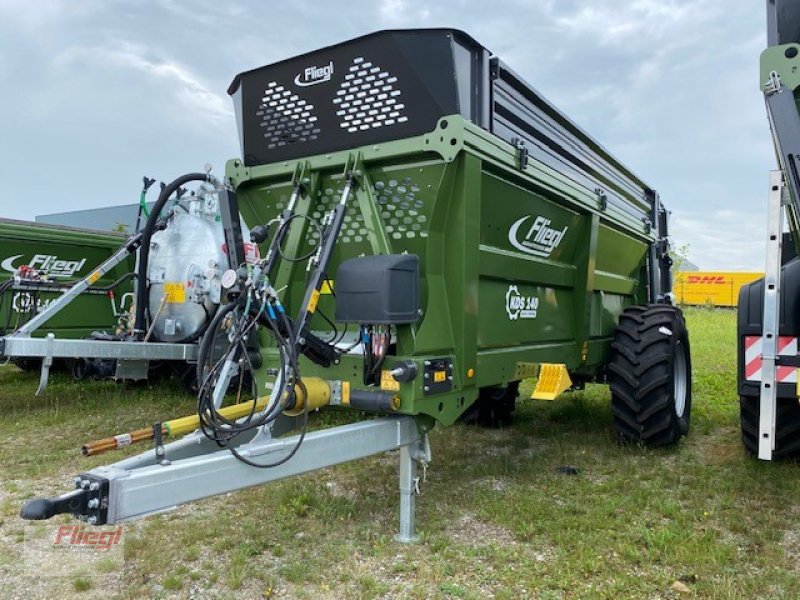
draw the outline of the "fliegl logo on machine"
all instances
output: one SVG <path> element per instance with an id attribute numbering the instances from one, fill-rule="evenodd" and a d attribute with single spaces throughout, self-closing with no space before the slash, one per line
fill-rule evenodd
<path id="1" fill-rule="evenodd" d="M 510 243 L 516 248 L 526 253 L 545 258 L 549 257 L 560 244 L 569 228 L 565 226 L 560 230 L 551 226 L 551 220 L 541 216 L 535 217 L 528 215 L 516 221 L 509 230 L 508 238 Z"/>
<path id="2" fill-rule="evenodd" d="M 60 259 L 55 255 L 35 254 L 26 265 L 38 271 L 45 272 L 52 278 L 67 278 L 72 277 L 82 269 L 86 263 L 86 259 L 74 260 L 64 260 Z M 9 272 L 15 273 L 19 267 L 26 263 L 22 260 L 23 254 L 18 254 L 6 258 L 0 261 L 0 267 Z"/>
<path id="3" fill-rule="evenodd" d="M 508 289 L 505 296 L 506 304 L 506 310 L 509 320 L 514 321 L 520 319 L 534 319 L 537 317 L 539 302 L 539 297 L 532 295 L 528 296 L 521 294 L 517 285 L 509 285 Z"/>
<path id="4" fill-rule="evenodd" d="M 297 86 L 305 87 L 325 82 L 331 80 L 334 72 L 334 64 L 331 60 L 327 65 L 321 66 L 311 66 L 307 67 L 295 77 L 294 82 Z"/>

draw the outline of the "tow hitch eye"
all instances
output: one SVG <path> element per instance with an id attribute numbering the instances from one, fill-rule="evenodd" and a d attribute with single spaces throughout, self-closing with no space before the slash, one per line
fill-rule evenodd
<path id="1" fill-rule="evenodd" d="M 84 474 L 75 478 L 75 490 L 53 499 L 45 498 L 38 498 L 27 501 L 23 506 L 20 513 L 21 518 L 28 520 L 44 520 L 49 519 L 58 514 L 70 514 L 92 525 L 101 525 L 106 523 L 108 503 L 108 480 L 89 474 Z"/>

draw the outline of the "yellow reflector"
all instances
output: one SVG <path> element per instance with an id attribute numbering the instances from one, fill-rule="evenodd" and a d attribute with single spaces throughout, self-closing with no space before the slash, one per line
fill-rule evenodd
<path id="1" fill-rule="evenodd" d="M 531 397 L 532 399 L 543 400 L 554 400 L 562 393 L 571 387 L 572 383 L 565 364 L 552 364 L 542 363 L 536 385 Z"/>
<path id="2" fill-rule="evenodd" d="M 307 312 L 313 314 L 316 310 L 317 306 L 320 296 L 320 292 L 314 289 L 309 300 L 307 308 Z"/>
<path id="3" fill-rule="evenodd" d="M 346 406 L 350 404 L 350 381 L 342 381 L 341 392 L 341 403 Z"/>

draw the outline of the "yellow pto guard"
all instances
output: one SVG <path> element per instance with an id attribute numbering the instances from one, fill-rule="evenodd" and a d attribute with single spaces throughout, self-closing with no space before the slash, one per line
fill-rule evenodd
<path id="1" fill-rule="evenodd" d="M 532 399 L 541 400 L 554 400 L 563 392 L 571 387 L 572 383 L 565 364 L 549 364 L 545 363 L 541 365 L 536 385 L 531 397 Z"/>

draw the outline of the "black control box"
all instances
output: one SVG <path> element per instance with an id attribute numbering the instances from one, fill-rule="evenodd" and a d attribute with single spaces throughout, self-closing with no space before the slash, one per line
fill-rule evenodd
<path id="1" fill-rule="evenodd" d="M 406 324 L 416 322 L 419 318 L 419 257 L 410 253 L 359 257 L 346 260 L 339 266 L 335 281 L 336 321 L 345 323 L 368 324 Z"/>

